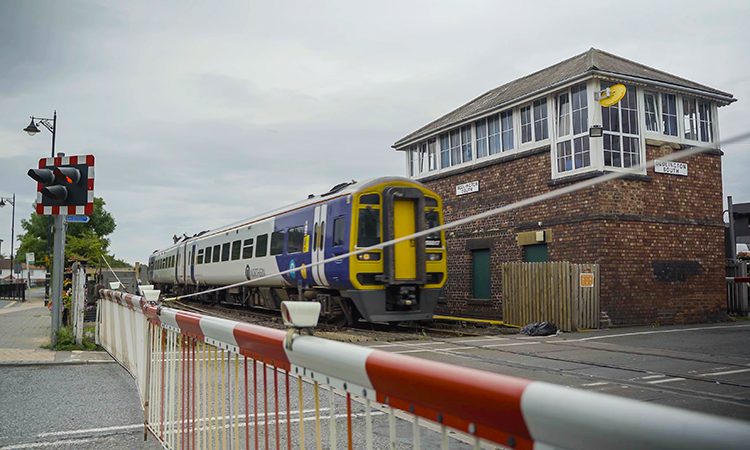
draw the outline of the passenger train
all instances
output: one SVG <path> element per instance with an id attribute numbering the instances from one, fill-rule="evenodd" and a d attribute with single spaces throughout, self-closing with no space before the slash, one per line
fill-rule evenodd
<path id="1" fill-rule="evenodd" d="M 301 202 L 224 227 L 179 239 L 170 247 L 153 252 L 149 259 L 149 280 L 161 292 L 178 296 L 242 282 L 249 282 L 241 286 L 206 294 L 201 299 L 205 302 L 226 302 L 278 310 L 282 300 L 320 301 L 322 317 L 341 323 L 354 324 L 361 318 L 369 322 L 393 322 L 431 319 L 446 279 L 446 250 L 444 232 L 439 232 L 336 261 L 310 266 L 319 261 L 443 224 L 442 199 L 420 183 L 401 177 L 384 177 L 361 182 L 341 183 L 322 195 L 311 195 Z M 295 268 L 300 270 L 286 274 L 271 276 L 255 282 L 251 280 Z"/>

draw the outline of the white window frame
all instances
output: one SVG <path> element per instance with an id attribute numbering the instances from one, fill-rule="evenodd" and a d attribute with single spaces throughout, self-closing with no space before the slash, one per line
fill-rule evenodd
<path id="1" fill-rule="evenodd" d="M 646 139 L 662 142 L 678 143 L 679 144 L 693 146 L 699 145 L 714 148 L 719 148 L 720 142 L 718 131 L 718 106 L 715 101 L 701 97 L 692 95 L 684 95 L 680 93 L 672 91 L 661 90 L 649 87 L 650 88 L 640 88 L 639 100 L 644 106 L 642 116 L 642 122 L 643 126 L 641 135 Z M 662 97 L 663 94 L 675 95 L 677 120 L 677 136 L 665 134 L 662 121 L 663 106 Z M 696 102 L 697 110 L 698 140 L 694 140 L 685 138 L 684 110 L 683 103 L 685 98 L 690 98 Z M 650 131 L 645 128 L 645 93 L 655 94 L 657 98 L 658 119 L 658 132 Z M 705 102 L 709 103 L 711 112 L 711 126 L 712 140 L 707 142 L 699 140 L 701 136 L 700 117 L 700 102 Z"/>
<path id="2" fill-rule="evenodd" d="M 563 90 L 556 91 L 552 97 L 553 101 L 547 104 L 552 106 L 553 110 L 553 117 L 548 116 L 549 122 L 553 125 L 549 130 L 549 135 L 553 137 L 550 147 L 550 152 L 551 170 L 553 179 L 566 177 L 571 175 L 588 172 L 601 168 L 597 166 L 598 159 L 595 155 L 597 151 L 595 148 L 597 139 L 589 138 L 589 165 L 565 171 L 559 171 L 558 162 L 558 143 L 570 142 L 571 160 L 575 165 L 575 140 L 584 137 L 588 136 L 590 127 L 592 122 L 592 107 L 593 95 L 590 82 L 586 81 L 579 81 L 579 82 L 568 86 Z M 573 114 L 573 96 L 572 89 L 584 83 L 586 88 L 587 114 L 587 126 L 579 133 L 574 133 Z M 558 136 L 559 132 L 558 126 L 559 98 L 562 94 L 567 94 L 568 98 L 568 116 L 567 121 L 568 133 L 563 136 Z M 599 103 L 594 103 L 597 107 Z"/>
<path id="3" fill-rule="evenodd" d="M 633 93 L 636 103 L 636 121 L 638 129 L 638 134 L 626 133 L 623 130 L 623 109 L 621 103 L 617 104 L 619 126 L 619 131 L 603 131 L 603 137 L 601 138 L 602 166 L 605 170 L 620 170 L 633 171 L 632 167 L 636 167 L 642 164 L 645 159 L 645 143 L 643 137 L 643 131 L 645 127 L 645 115 L 643 95 L 639 95 L 639 87 L 632 85 L 627 85 L 627 89 L 636 91 Z M 618 136 L 619 141 L 619 150 L 621 166 L 611 166 L 606 164 L 606 159 L 604 156 L 604 135 Z M 624 167 L 625 155 L 624 142 L 624 138 L 636 139 L 638 143 L 638 162 L 632 166 Z M 617 84 L 614 82 L 600 79 L 600 83 L 610 83 Z M 601 110 L 602 106 L 597 103 L 597 107 Z"/>

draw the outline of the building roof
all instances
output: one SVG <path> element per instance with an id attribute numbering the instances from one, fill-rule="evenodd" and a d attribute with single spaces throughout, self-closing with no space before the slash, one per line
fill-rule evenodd
<path id="1" fill-rule="evenodd" d="M 679 89 L 688 89 L 712 98 L 723 104 L 727 104 L 737 100 L 731 94 L 667 73 L 592 47 L 587 51 L 549 67 L 505 84 L 487 92 L 397 141 L 392 148 L 399 148 L 406 144 L 425 137 L 460 122 L 545 91 L 579 78 L 595 74 L 609 75 L 640 79 L 646 82 L 664 83 Z"/>
<path id="2" fill-rule="evenodd" d="M 0 270 L 10 270 L 11 266 L 11 262 L 10 258 L 0 258 Z M 45 268 L 41 266 L 31 265 L 30 268 L 32 270 L 42 270 Z M 24 271 L 26 268 L 26 263 L 21 263 L 21 266 Z"/>

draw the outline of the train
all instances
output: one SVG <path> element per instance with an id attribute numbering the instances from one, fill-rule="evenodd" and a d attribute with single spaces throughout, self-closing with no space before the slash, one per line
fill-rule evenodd
<path id="1" fill-rule="evenodd" d="M 351 326 L 362 320 L 369 322 L 397 322 L 430 320 L 447 279 L 445 235 L 442 231 L 322 264 L 318 262 L 443 224 L 442 197 L 417 181 L 395 176 L 341 183 L 321 195 L 310 195 L 304 200 L 224 227 L 174 239 L 173 245 L 153 252 L 149 257 L 148 280 L 165 295 L 179 296 L 201 292 L 217 287 L 244 284 L 197 296 L 203 302 L 224 303 L 278 310 L 284 300 L 316 301 L 321 303 L 321 319 Z M 289 269 L 298 270 L 282 275 L 278 274 Z"/>

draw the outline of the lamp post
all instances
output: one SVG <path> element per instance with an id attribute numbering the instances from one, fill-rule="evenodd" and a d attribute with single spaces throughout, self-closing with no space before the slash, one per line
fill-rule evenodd
<path id="1" fill-rule="evenodd" d="M 52 119 L 32 116 L 30 116 L 31 120 L 29 125 L 22 130 L 25 131 L 31 136 L 33 136 L 40 132 L 38 125 L 41 124 L 52 134 L 51 158 L 55 158 L 56 125 L 57 114 L 55 109 Z M 52 221 L 51 217 L 48 218 L 47 235 L 47 245 L 48 257 L 52 258 L 52 239 L 51 235 Z M 48 261 L 47 266 L 47 279 L 45 283 L 45 297 L 49 300 L 49 293 L 50 265 Z"/>
<path id="2" fill-rule="evenodd" d="M 15 212 L 15 194 L 11 197 L 0 197 L 0 207 L 4 207 L 9 202 L 12 206 L 12 221 L 11 228 L 10 251 L 10 260 L 11 264 L 10 271 L 10 279 L 13 283 L 13 274 L 14 242 L 14 234 Z"/>
<path id="3" fill-rule="evenodd" d="M 0 260 L 2 257 L 2 249 L 1 251 L 3 239 L 0 239 Z M 2 265 L 0 265 L 0 280 L 2 280 Z M 12 261 L 11 264 L 12 266 Z"/>

